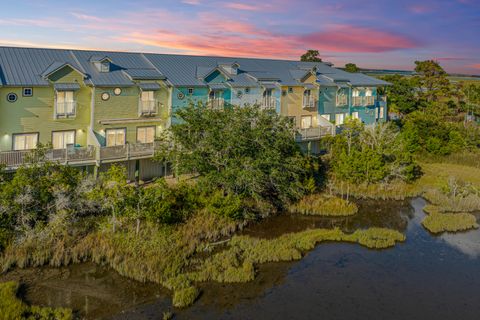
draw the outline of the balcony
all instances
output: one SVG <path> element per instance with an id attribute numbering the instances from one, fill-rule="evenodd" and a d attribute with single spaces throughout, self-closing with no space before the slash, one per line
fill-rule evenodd
<path id="1" fill-rule="evenodd" d="M 97 163 L 133 160 L 153 157 L 155 153 L 156 147 L 156 143 L 134 143 L 116 146 L 102 147 L 97 148 L 93 146 L 81 147 L 76 147 L 70 146 L 65 149 L 50 149 L 45 151 L 44 159 L 48 161 L 57 162 L 61 164 L 80 165 L 93 165 Z M 13 169 L 17 168 L 22 165 L 31 163 L 35 161 L 39 161 L 42 157 L 31 150 L 24 150 L 20 151 L 12 151 L 0 152 L 0 165 L 4 165 L 8 168 Z"/>
<path id="2" fill-rule="evenodd" d="M 271 109 L 275 110 L 277 105 L 277 101 L 275 97 L 270 96 L 268 97 L 263 97 L 260 105 L 261 109 Z"/>
<path id="3" fill-rule="evenodd" d="M 140 100 L 139 107 L 139 116 L 145 117 L 149 117 L 156 116 L 158 113 L 158 102 L 155 98 L 154 100 Z"/>
<path id="4" fill-rule="evenodd" d="M 224 98 L 211 98 L 213 99 L 209 99 L 207 103 L 208 108 L 215 109 L 223 109 L 225 105 L 225 101 Z"/>
<path id="5" fill-rule="evenodd" d="M 76 101 L 67 101 L 63 102 L 56 102 L 55 105 L 55 119 L 74 118 L 76 115 L 76 105 L 77 105 Z"/>
<path id="6" fill-rule="evenodd" d="M 89 163 L 95 163 L 95 149 L 93 146 L 81 147 L 72 147 L 74 146 L 63 149 L 50 149 L 45 151 L 44 159 L 48 161 L 58 162 L 64 164 Z M 27 164 L 32 162 L 37 161 L 41 158 L 40 154 L 36 154 L 33 150 L 23 150 L 21 151 L 12 151 L 0 152 L 0 165 L 4 165 L 8 168 L 16 168 L 23 164 Z"/>
<path id="7" fill-rule="evenodd" d="M 334 134 L 334 126 L 318 126 L 320 127 L 315 127 L 299 129 L 295 132 L 295 138 L 296 142 L 319 140 L 325 136 L 329 136 Z"/>
<path id="8" fill-rule="evenodd" d="M 346 95 L 337 95 L 336 98 L 336 106 L 339 107 L 347 106 L 348 104 L 348 96 Z"/>
<path id="9" fill-rule="evenodd" d="M 316 108 L 316 102 L 314 98 L 312 97 L 308 97 L 310 98 L 304 98 L 302 105 L 302 108 L 305 109 L 311 109 Z"/>
<path id="10" fill-rule="evenodd" d="M 375 97 L 373 96 L 355 96 L 353 97 L 352 98 L 352 106 L 356 107 L 357 106 L 374 106 L 375 104 Z"/>

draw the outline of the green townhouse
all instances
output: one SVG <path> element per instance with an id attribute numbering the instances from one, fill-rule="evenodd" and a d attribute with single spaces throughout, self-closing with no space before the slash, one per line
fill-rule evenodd
<path id="1" fill-rule="evenodd" d="M 387 120 L 386 99 L 377 95 L 377 88 L 389 85 L 385 82 L 362 74 L 348 73 L 335 68 L 331 64 L 282 60 L 214 57 L 139 53 L 0 47 L 0 162 L 13 170 L 23 163 L 26 155 L 40 143 L 51 146 L 46 158 L 94 172 L 105 170 L 113 163 L 122 163 L 127 167 L 130 178 L 146 179 L 165 174 L 166 167 L 152 160 L 155 148 L 155 140 L 163 130 L 176 121 L 175 111 L 191 103 L 200 103 L 211 108 L 222 108 L 234 106 L 257 105 L 291 118 L 297 129 L 295 136 L 298 143 L 315 151 L 321 137 L 337 133 L 347 117 L 357 118 L 368 125 Z"/>

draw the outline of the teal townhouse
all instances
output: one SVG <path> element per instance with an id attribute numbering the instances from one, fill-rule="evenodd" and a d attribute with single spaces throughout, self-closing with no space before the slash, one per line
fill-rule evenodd
<path id="1" fill-rule="evenodd" d="M 175 111 L 191 103 L 218 109 L 235 106 L 256 105 L 290 118 L 297 129 L 295 139 L 302 145 L 317 143 L 322 136 L 335 134 L 347 117 L 357 118 L 369 126 L 386 119 L 387 111 L 386 99 L 378 95 L 377 88 L 389 85 L 386 82 L 360 74 L 349 73 L 333 68 L 331 64 L 265 59 L 233 58 L 117 52 L 0 47 L 0 163 L 13 170 L 24 162 L 26 155 L 40 144 L 49 146 L 46 158 L 93 172 L 106 170 L 113 162 L 125 165 L 131 178 L 136 176 L 144 180 L 166 174 L 166 167 L 152 160 L 155 150 L 156 138 L 175 121 Z"/>

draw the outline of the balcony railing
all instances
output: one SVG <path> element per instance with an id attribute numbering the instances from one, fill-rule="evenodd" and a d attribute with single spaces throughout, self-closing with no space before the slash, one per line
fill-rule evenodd
<path id="1" fill-rule="evenodd" d="M 295 140 L 298 142 L 305 141 L 318 140 L 323 137 L 328 136 L 333 134 L 335 132 L 331 129 L 334 127 L 322 126 L 318 126 L 320 127 L 313 127 L 309 128 L 297 129 L 297 131 L 295 134 Z"/>
<path id="2" fill-rule="evenodd" d="M 72 118 L 76 116 L 76 101 L 67 101 L 65 102 L 56 102 L 55 105 L 55 118 Z"/>
<path id="3" fill-rule="evenodd" d="M 305 109 L 311 109 L 316 107 L 316 102 L 314 98 L 312 97 L 308 97 L 310 98 L 304 98 L 302 105 L 302 108 Z"/>
<path id="4" fill-rule="evenodd" d="M 154 99 L 155 100 L 140 100 L 139 108 L 139 112 L 140 116 L 154 116 L 158 114 L 158 101 Z"/>
<path id="5" fill-rule="evenodd" d="M 346 95 L 337 95 L 336 98 L 336 106 L 339 107 L 346 106 L 348 103 L 348 96 Z"/>
<path id="6" fill-rule="evenodd" d="M 352 97 L 352 105 L 355 106 L 371 106 L 375 105 L 375 97 L 373 96 L 354 96 L 356 97 Z"/>
<path id="7" fill-rule="evenodd" d="M 48 161 L 59 162 L 64 164 L 82 162 L 91 162 L 95 161 L 95 149 L 93 146 L 81 147 L 72 147 L 74 146 L 63 149 L 50 149 L 45 151 L 44 155 L 44 159 Z M 33 152 L 35 150 L 22 150 L 20 151 L 12 151 L 0 152 L 0 163 L 8 167 L 17 167 L 23 164 L 27 164 L 38 161 L 42 159 L 41 155 Z"/>
<path id="8" fill-rule="evenodd" d="M 208 104 L 207 104 L 209 108 L 214 109 L 223 109 L 225 105 L 225 100 L 222 98 L 213 98 L 208 100 Z"/>
<path id="9" fill-rule="evenodd" d="M 277 101 L 275 97 L 271 97 L 271 96 L 269 97 L 263 97 L 262 101 L 261 102 L 261 108 L 264 109 L 276 109 L 277 103 Z"/>

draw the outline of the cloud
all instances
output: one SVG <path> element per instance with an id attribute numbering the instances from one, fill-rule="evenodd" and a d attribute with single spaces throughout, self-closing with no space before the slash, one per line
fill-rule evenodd
<path id="1" fill-rule="evenodd" d="M 264 6 L 256 5 L 241 3 L 233 2 L 229 2 L 224 5 L 225 8 L 238 10 L 253 11 L 260 11 L 266 8 Z"/>
<path id="2" fill-rule="evenodd" d="M 403 49 L 410 49 L 419 46 L 419 43 L 415 40 L 399 34 L 389 32 L 366 27 L 360 27 L 352 25 L 341 25 L 333 27 L 326 31 L 316 32 L 300 37 L 300 39 L 303 43 L 307 44 L 312 48 L 317 48 L 325 51 L 338 52 L 384 52 Z"/>
<path id="3" fill-rule="evenodd" d="M 201 4 L 200 0 L 182 0 L 181 2 L 186 4 L 193 5 L 199 5 Z"/>
<path id="4" fill-rule="evenodd" d="M 473 67 L 475 69 L 479 69 L 480 71 L 480 62 L 479 64 L 475 64 L 470 67 Z"/>
<path id="5" fill-rule="evenodd" d="M 423 14 L 428 13 L 434 10 L 433 9 L 431 6 L 429 6 L 418 4 L 414 5 L 413 5 L 408 8 L 410 12 L 414 13 L 415 14 Z"/>

